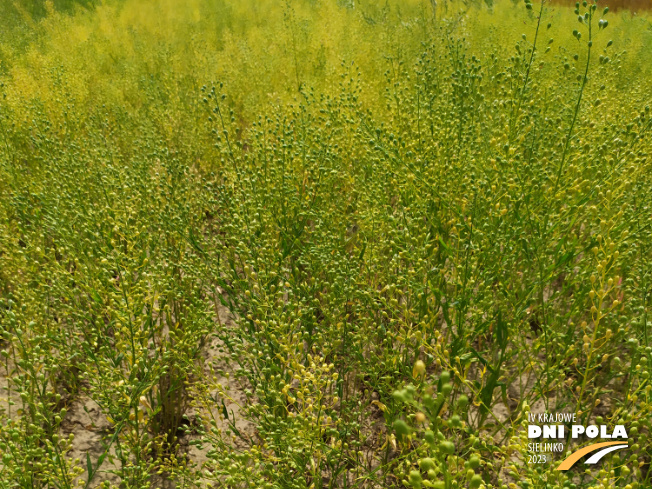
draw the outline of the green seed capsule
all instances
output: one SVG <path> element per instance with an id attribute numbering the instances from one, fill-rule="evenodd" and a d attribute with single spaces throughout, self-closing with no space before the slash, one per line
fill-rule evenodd
<path id="1" fill-rule="evenodd" d="M 398 419 L 394 421 L 393 426 L 396 432 L 399 436 L 405 436 L 409 434 L 410 433 L 410 429 L 407 424 L 402 420 Z"/>
<path id="2" fill-rule="evenodd" d="M 483 481 L 482 477 L 480 475 L 476 474 L 471 479 L 469 483 L 469 487 L 472 489 L 476 489 L 479 488 Z"/>
<path id="3" fill-rule="evenodd" d="M 455 446 L 453 442 L 447 441 L 441 441 L 439 447 L 440 447 L 440 451 L 445 454 L 453 454 L 455 451 Z"/>
<path id="4" fill-rule="evenodd" d="M 410 482 L 413 484 L 422 482 L 422 477 L 419 471 L 413 470 L 409 474 Z"/>
<path id="5" fill-rule="evenodd" d="M 431 458 L 422 458 L 419 462 L 419 466 L 423 471 L 427 471 L 434 468 L 435 467 L 435 463 L 433 459 Z"/>
<path id="6" fill-rule="evenodd" d="M 431 430 L 427 430 L 424 434 L 424 438 L 428 444 L 432 445 L 431 446 L 435 444 L 436 439 L 434 434 Z"/>

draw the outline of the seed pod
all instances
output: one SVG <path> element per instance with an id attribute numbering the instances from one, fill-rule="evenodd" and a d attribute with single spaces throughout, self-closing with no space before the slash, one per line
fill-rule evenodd
<path id="1" fill-rule="evenodd" d="M 479 488 L 483 481 L 482 477 L 480 475 L 476 474 L 471 479 L 469 486 L 471 489 L 475 489 Z"/>
<path id="2" fill-rule="evenodd" d="M 419 462 L 419 466 L 422 470 L 427 471 L 434 468 L 435 467 L 435 463 L 433 459 L 429 458 L 425 457 L 427 458 L 422 458 Z"/>
<path id="3" fill-rule="evenodd" d="M 405 391 L 395 391 L 392 393 L 392 397 L 396 400 L 398 401 L 405 402 L 406 400 L 406 395 Z"/>
<path id="4" fill-rule="evenodd" d="M 394 421 L 393 426 L 396 432 L 399 436 L 405 436 L 409 434 L 410 433 L 410 429 L 408 425 L 403 420 L 399 419 L 398 419 Z"/>
<path id="5" fill-rule="evenodd" d="M 458 400 L 458 406 L 463 409 L 468 405 L 469 400 L 467 396 L 465 395 L 461 395 Z"/>
<path id="6" fill-rule="evenodd" d="M 426 368 L 426 367 L 425 363 L 421 360 L 417 360 L 415 363 L 413 371 L 413 377 L 417 377 L 421 375 L 425 372 Z"/>
<path id="7" fill-rule="evenodd" d="M 434 434 L 431 430 L 427 430 L 424 434 L 424 438 L 426 442 L 432 446 L 434 446 L 436 439 Z"/>
<path id="8" fill-rule="evenodd" d="M 455 446 L 453 442 L 447 441 L 441 441 L 439 445 L 440 451 L 445 454 L 453 454 L 455 451 Z"/>
<path id="9" fill-rule="evenodd" d="M 421 487 L 422 477 L 419 471 L 413 470 L 412 470 L 409 475 L 410 483 L 411 483 L 413 487 Z"/>

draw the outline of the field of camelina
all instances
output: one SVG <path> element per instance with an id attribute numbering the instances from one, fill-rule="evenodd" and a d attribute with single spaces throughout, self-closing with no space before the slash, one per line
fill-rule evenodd
<path id="1" fill-rule="evenodd" d="M 648 1 L 450 0 L 0 0 L 0 489 L 576 489 L 651 489 L 652 355 L 652 16 Z"/>

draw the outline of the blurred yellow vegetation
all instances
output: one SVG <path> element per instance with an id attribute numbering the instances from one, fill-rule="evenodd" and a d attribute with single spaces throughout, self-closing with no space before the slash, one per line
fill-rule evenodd
<path id="1" fill-rule="evenodd" d="M 51 113 L 61 114 L 66 103 L 81 106 L 108 104 L 122 106 L 135 114 L 157 94 L 181 101 L 180 105 L 166 103 L 166 109 L 185 110 L 184 100 L 194 99 L 203 84 L 218 80 L 227 85 L 242 119 L 249 120 L 261 104 L 289 102 L 296 98 L 299 86 L 311 87 L 321 93 L 330 93 L 337 84 L 342 63 L 353 63 L 366 84 L 362 96 L 370 107 L 382 106 L 380 88 L 384 81 L 403 60 L 411 59 L 436 26 L 431 3 L 426 0 L 392 1 L 381 7 L 370 1 L 356 2 L 354 8 L 337 1 L 276 3 L 255 1 L 227 2 L 155 0 L 147 1 L 128 0 L 118 3 L 108 2 L 91 10 L 78 9 L 75 15 L 53 11 L 33 28 L 38 30 L 38 42 L 30 43 L 25 53 L 16 50 L 7 61 L 10 47 L 2 46 L 7 65 L 7 97 L 12 106 L 25 106 L 37 101 Z M 457 29 L 474 45 L 496 49 L 504 38 L 504 50 L 512 49 L 507 43 L 536 20 L 504 0 L 492 9 L 479 8 L 471 15 L 461 16 L 466 9 L 462 4 L 451 3 L 447 15 L 453 21 L 446 24 L 446 29 Z M 633 63 L 649 48 L 649 20 L 642 17 L 626 23 L 622 20 L 631 14 L 625 12 L 612 18 L 612 28 L 606 35 L 612 36 L 627 62 Z M 574 23 L 564 7 L 552 15 L 551 37 L 568 39 Z"/>

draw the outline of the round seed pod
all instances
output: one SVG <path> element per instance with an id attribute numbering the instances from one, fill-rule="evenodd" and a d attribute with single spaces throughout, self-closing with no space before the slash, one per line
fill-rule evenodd
<path id="1" fill-rule="evenodd" d="M 440 451 L 445 454 L 449 455 L 454 453 L 455 451 L 455 446 L 453 442 L 447 441 L 441 441 L 439 445 Z"/>
<path id="2" fill-rule="evenodd" d="M 399 436 L 405 436 L 409 434 L 410 433 L 410 429 L 408 425 L 402 420 L 398 419 L 394 421 L 393 425 L 394 429 Z"/>

